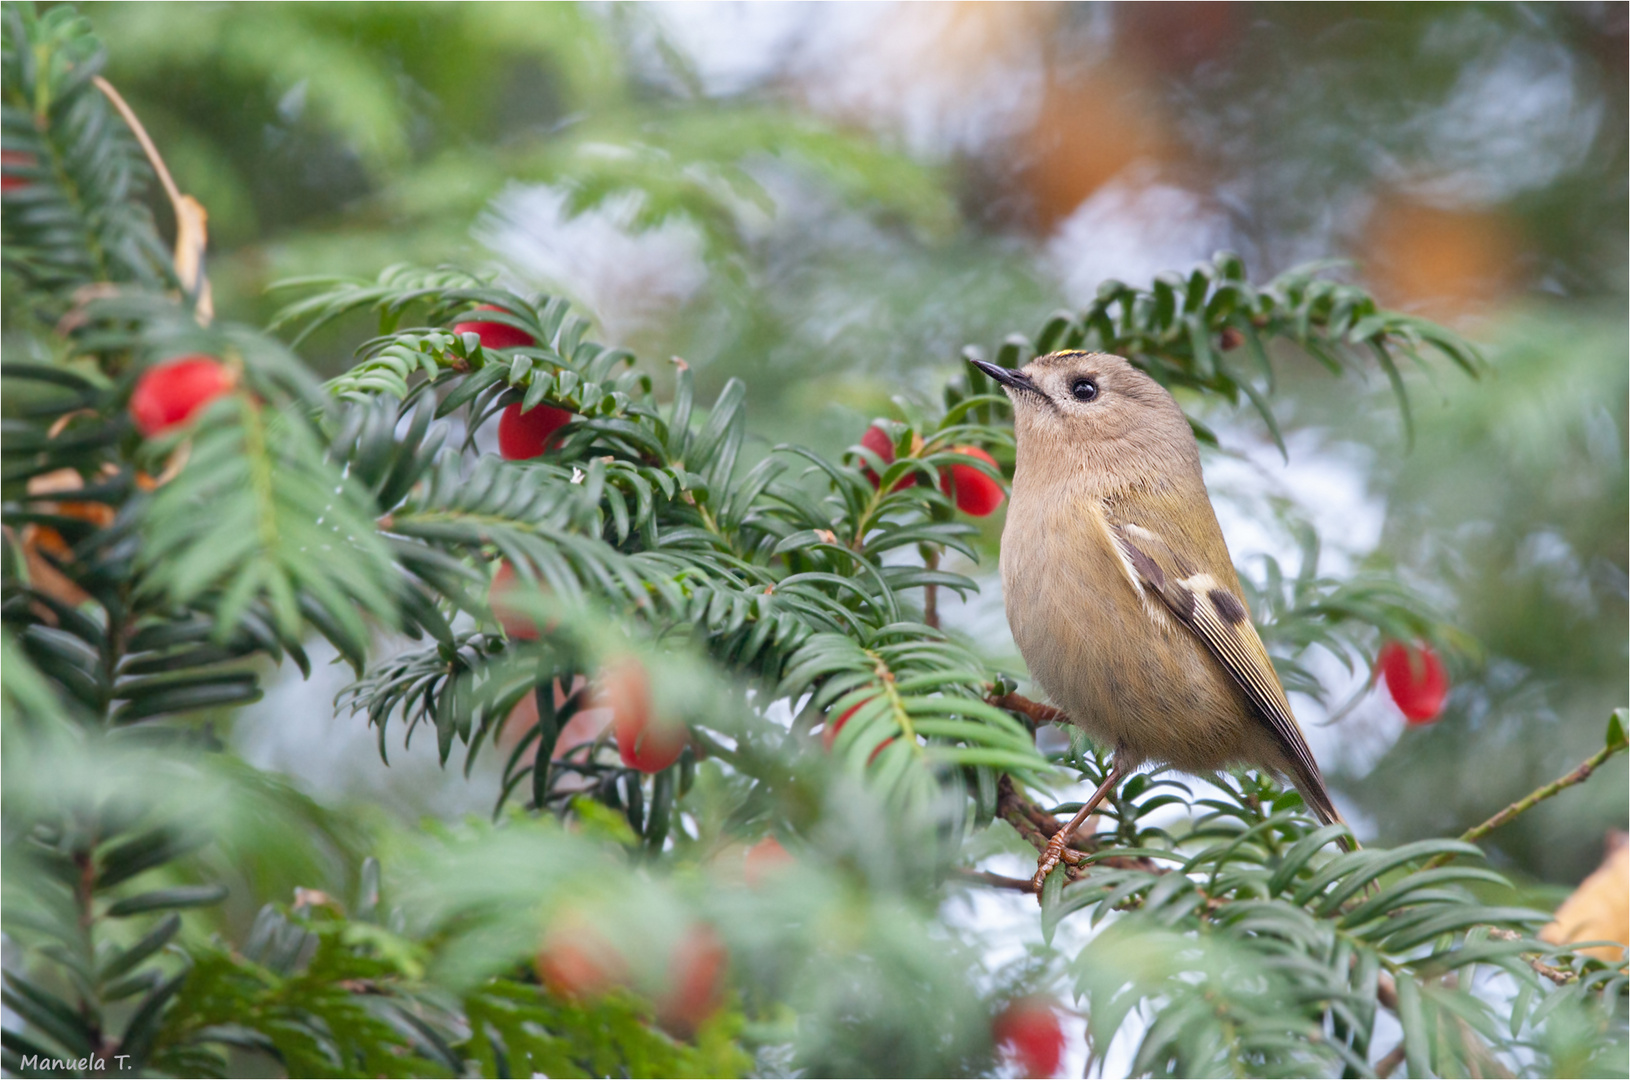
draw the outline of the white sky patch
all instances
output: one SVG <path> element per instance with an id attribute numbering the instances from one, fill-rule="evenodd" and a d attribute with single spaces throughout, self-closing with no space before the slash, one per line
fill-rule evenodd
<path id="1" fill-rule="evenodd" d="M 1331 444 L 1320 430 L 1300 429 L 1286 433 L 1288 461 L 1271 442 L 1248 431 L 1253 418 L 1245 417 L 1238 421 L 1211 423 L 1226 451 L 1204 454 L 1204 476 L 1235 564 L 1251 568 L 1264 554 L 1276 558 L 1289 574 L 1298 569 L 1300 556 L 1294 538 L 1279 522 L 1274 509 L 1275 500 L 1287 500 L 1311 524 L 1321 539 L 1320 572 L 1336 576 L 1351 574 L 1357 562 L 1377 547 L 1385 521 L 1385 501 L 1368 490 L 1373 451 L 1354 443 Z"/>
<path id="2" fill-rule="evenodd" d="M 1147 285 L 1157 273 L 1187 266 L 1206 259 L 1226 244 L 1230 235 L 1225 219 L 1189 190 L 1161 182 L 1150 164 L 1134 164 L 1081 203 L 1059 226 L 1046 245 L 1044 260 L 1070 301 L 1080 307 L 1092 302 L 1102 281 L 1112 278 L 1136 285 Z"/>
<path id="3" fill-rule="evenodd" d="M 806 47 L 820 20 L 838 17 L 833 9 L 848 6 L 802 3 L 702 2 L 698 0 L 674 0 L 641 9 L 660 26 L 662 34 L 690 59 L 707 93 L 717 95 L 738 93 L 785 70 L 791 60 Z"/>
<path id="4" fill-rule="evenodd" d="M 1039 101 L 1045 67 L 1035 21 L 1051 17 L 1041 8 L 1015 5 L 852 3 L 791 4 L 662 4 L 671 39 L 689 48 L 706 87 L 728 90 L 776 78 L 821 114 L 852 119 L 899 136 L 912 151 L 932 158 L 982 146 L 1024 126 Z M 761 56 L 751 60 L 739 54 L 760 48 Z"/>
<path id="5" fill-rule="evenodd" d="M 501 257 L 528 284 L 571 297 L 594 316 L 608 337 L 617 342 L 655 322 L 706 284 L 708 274 L 702 258 L 702 242 L 693 225 L 673 220 L 643 232 L 629 231 L 639 206 L 637 195 L 614 197 L 576 217 L 566 214 L 566 195 L 554 187 L 511 184 L 476 223 L 475 238 Z"/>
<path id="6" fill-rule="evenodd" d="M 1424 144 L 1432 148 L 1428 161 L 1402 163 L 1381 158 L 1399 185 L 1421 199 L 1449 206 L 1505 204 L 1526 191 L 1544 188 L 1578 168 L 1589 153 L 1603 118 L 1600 104 L 1585 105 L 1577 82 L 1580 76 L 1566 47 L 1558 42 L 1518 37 L 1501 50 L 1466 68 L 1443 107 L 1418 115 L 1413 125 L 1424 130 Z"/>
<path id="7" fill-rule="evenodd" d="M 245 708 L 232 729 L 233 747 L 252 767 L 292 777 L 301 789 L 329 807 L 364 803 L 391 809 L 406 821 L 429 815 L 441 820 L 490 814 L 497 798 L 503 753 L 486 746 L 468 779 L 463 774 L 465 745 L 456 740 L 445 770 L 439 764 L 434 725 L 420 725 L 407 748 L 403 744 L 405 726 L 396 715 L 390 718 L 386 741 L 389 764 L 379 758 L 377 729 L 369 725 L 367 716 L 334 709 L 335 696 L 355 678 L 328 643 L 315 639 L 306 647 L 312 663 L 311 679 L 303 681 L 293 663 L 284 665 L 277 678 L 268 680 L 264 699 Z M 374 657 L 376 661 L 417 644 L 400 637 Z"/>

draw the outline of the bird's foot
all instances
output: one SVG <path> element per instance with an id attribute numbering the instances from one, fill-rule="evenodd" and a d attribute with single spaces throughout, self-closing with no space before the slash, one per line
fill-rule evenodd
<path id="1" fill-rule="evenodd" d="M 1125 774 L 1122 768 L 1124 754 L 1118 749 L 1114 766 L 1094 793 L 1067 824 L 1052 834 L 1038 862 L 1038 870 L 1031 882 L 1039 902 L 1048 875 L 1055 869 L 1061 860 L 1079 864 L 1083 857 L 1080 853 L 1068 851 L 1067 846 L 1071 839 L 1096 808 Z"/>
<path id="2" fill-rule="evenodd" d="M 1047 877 L 1064 857 L 1067 840 L 1067 834 L 1071 831 L 1066 828 L 1060 828 L 1049 841 L 1042 855 L 1038 860 L 1038 869 L 1032 881 L 1032 887 L 1039 899 Z"/>

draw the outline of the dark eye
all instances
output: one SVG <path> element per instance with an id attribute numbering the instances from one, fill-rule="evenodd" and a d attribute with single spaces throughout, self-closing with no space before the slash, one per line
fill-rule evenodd
<path id="1" fill-rule="evenodd" d="M 1097 383 L 1093 379 L 1086 377 L 1075 379 L 1071 385 L 1072 396 L 1077 400 L 1083 402 L 1091 402 L 1098 396 L 1099 390 Z"/>

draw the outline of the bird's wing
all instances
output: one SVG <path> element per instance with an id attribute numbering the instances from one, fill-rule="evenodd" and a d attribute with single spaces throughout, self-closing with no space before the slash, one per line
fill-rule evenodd
<path id="1" fill-rule="evenodd" d="M 1265 720 L 1292 766 L 1298 787 L 1318 817 L 1325 824 L 1342 821 L 1333 804 L 1317 764 L 1290 707 L 1267 652 L 1252 623 L 1245 603 L 1223 583 L 1179 556 L 1160 536 L 1132 522 L 1110 523 L 1110 531 L 1142 589 L 1157 596 L 1167 611 L 1201 640 L 1246 695 L 1257 714 Z"/>

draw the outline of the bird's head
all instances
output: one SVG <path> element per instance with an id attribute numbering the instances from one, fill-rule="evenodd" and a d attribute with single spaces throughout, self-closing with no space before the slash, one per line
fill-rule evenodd
<path id="1" fill-rule="evenodd" d="M 1150 470 L 1162 472 L 1178 464 L 1198 464 L 1198 450 L 1188 422 L 1168 391 L 1125 359 L 1111 354 L 1064 351 L 1038 357 L 1019 369 L 1009 369 L 983 361 L 970 361 L 1004 388 L 1012 402 L 1021 468 L 1026 462 L 1080 465 L 1127 479 Z"/>

